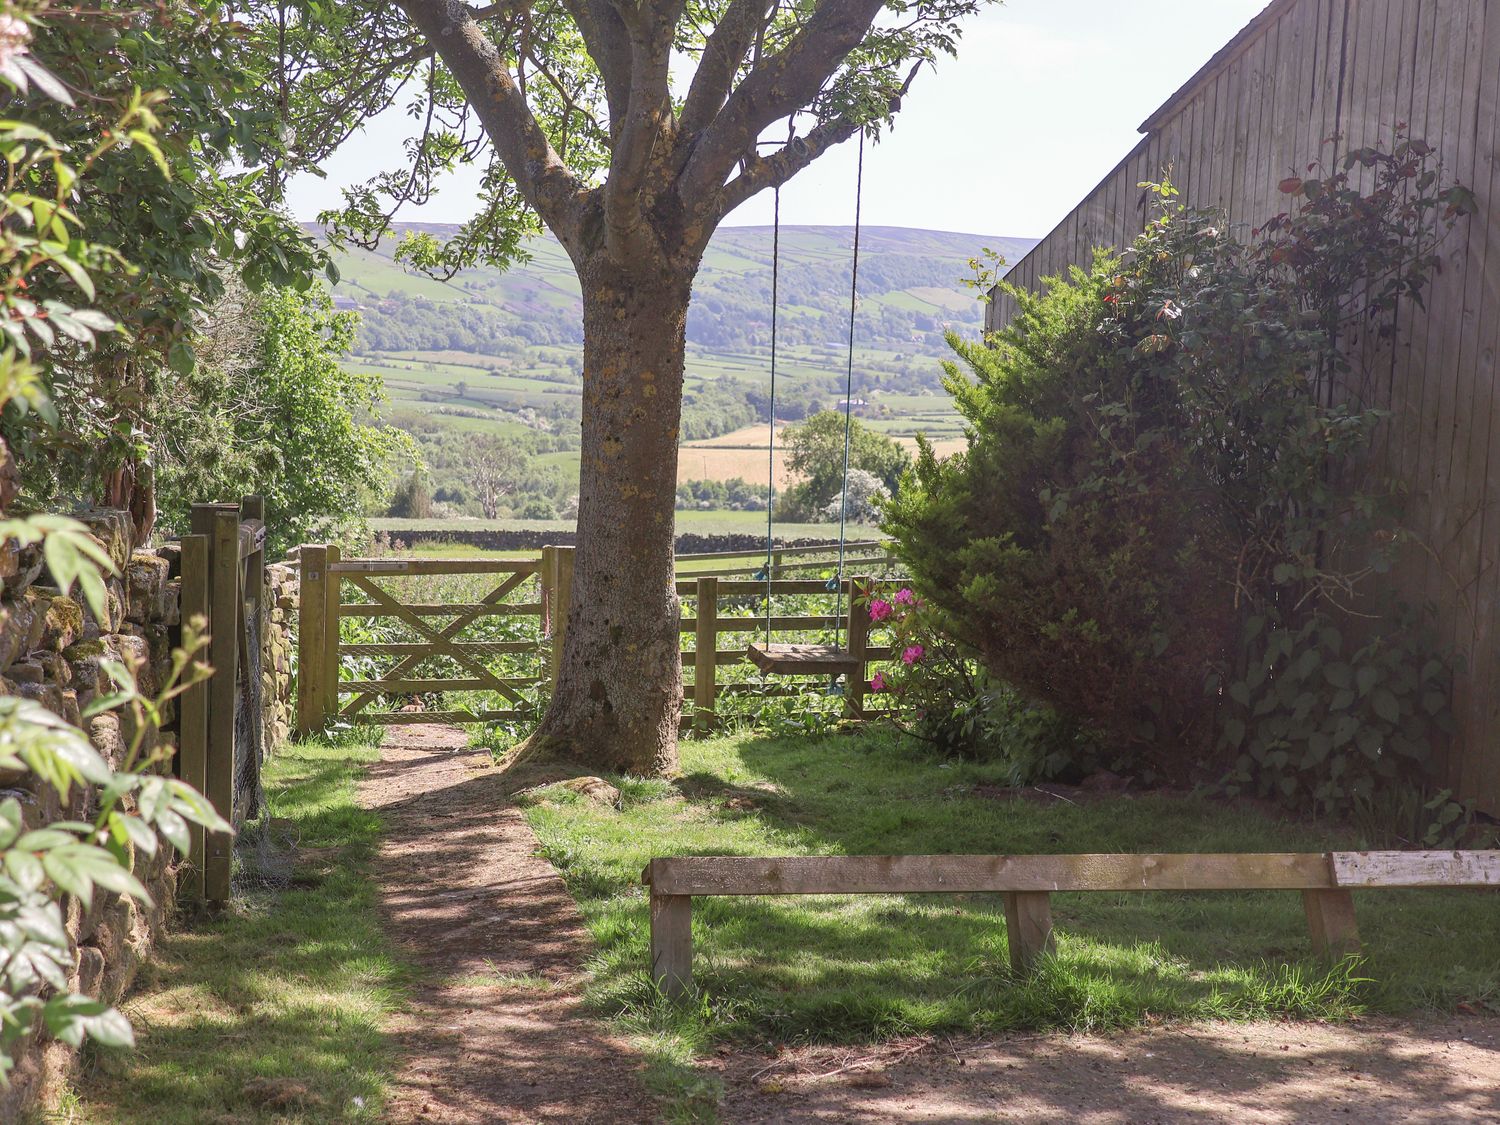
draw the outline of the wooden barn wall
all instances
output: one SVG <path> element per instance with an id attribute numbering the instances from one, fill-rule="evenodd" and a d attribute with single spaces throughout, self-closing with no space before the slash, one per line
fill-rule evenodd
<path id="1" fill-rule="evenodd" d="M 1423 544 L 1392 579 L 1405 599 L 1435 604 L 1442 634 L 1466 655 L 1467 667 L 1456 690 L 1457 734 L 1448 757 L 1453 784 L 1491 813 L 1500 814 L 1500 399 L 1494 394 L 1500 333 L 1500 0 L 1278 0 L 1149 122 L 1141 142 L 1090 195 L 1011 272 L 1008 279 L 1028 287 L 1087 258 L 1095 246 L 1124 247 L 1141 231 L 1147 214 L 1140 184 L 1169 174 L 1190 204 L 1223 206 L 1233 222 L 1248 228 L 1287 207 L 1275 185 L 1321 155 L 1326 166 L 1345 149 L 1389 137 L 1396 122 L 1437 146 L 1449 178 L 1472 188 L 1479 212 L 1459 226 L 1442 247 L 1443 267 L 1427 295 L 1427 312 L 1411 314 L 1398 343 L 1362 353 L 1361 374 L 1391 414 L 1378 446 L 1386 468 L 1405 482 L 1410 494 L 1407 523 Z M 1001 295 L 990 308 L 991 328 L 1013 314 L 1013 302 Z"/>

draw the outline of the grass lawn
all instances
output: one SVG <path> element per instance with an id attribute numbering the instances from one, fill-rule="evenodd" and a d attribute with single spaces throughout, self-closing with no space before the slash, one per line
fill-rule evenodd
<path id="1" fill-rule="evenodd" d="M 362 764 L 379 757 L 369 745 L 307 743 L 293 746 L 266 765 L 265 785 L 271 820 L 248 828 L 266 839 L 264 873 L 247 872 L 245 891 L 223 915 L 195 923 L 184 918 L 143 968 L 124 1009 L 135 1027 L 139 1047 L 133 1053 L 93 1052 L 62 1120 L 152 1123 L 377 1121 L 394 1056 L 382 1027 L 398 1003 L 407 974 L 379 932 L 369 868 L 379 827 L 376 815 L 355 805 L 355 783 Z"/>
<path id="2" fill-rule="evenodd" d="M 649 857 L 676 854 L 1036 853 L 1102 851 L 1248 851 L 1321 850 L 1359 844 L 1347 832 L 1284 822 L 1209 799 L 1170 796 L 1114 797 L 1079 803 L 985 796 L 974 787 L 1006 784 L 999 766 L 934 762 L 886 731 L 788 739 L 746 734 L 682 744 L 683 777 L 676 783 L 620 779 L 624 809 L 600 808 L 554 787 L 530 795 L 528 813 L 546 854 L 565 876 L 599 945 L 590 1000 L 646 1038 L 661 1067 L 682 1069 L 714 1041 L 868 1041 L 914 1033 L 1046 1028 L 1103 1029 L 1162 1019 L 1296 1017 L 1339 1020 L 1365 1011 L 1399 1012 L 1469 1006 L 1500 1010 L 1500 894 L 1477 891 L 1383 891 L 1356 894 L 1367 958 L 1333 967 L 1311 960 L 1300 897 L 1296 892 L 1054 895 L 1059 952 L 1028 979 L 1009 970 L 1002 902 L 994 895 L 711 898 L 695 901 L 696 1000 L 676 1007 L 659 1000 L 647 978 L 647 901 L 638 877 Z"/>

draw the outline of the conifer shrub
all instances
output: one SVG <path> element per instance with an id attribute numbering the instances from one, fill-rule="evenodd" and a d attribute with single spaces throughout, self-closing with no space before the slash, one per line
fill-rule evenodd
<path id="1" fill-rule="evenodd" d="M 1428 144 L 1397 135 L 1390 145 L 1352 150 L 1332 175 L 1315 165 L 1280 186 L 1295 204 L 1253 232 L 1235 231 L 1220 212 L 1182 207 L 1171 185 L 1152 185 L 1160 213 L 1121 258 L 1102 252 L 1035 294 L 1005 286 L 1019 309 L 1008 327 L 979 344 L 954 338 L 945 381 L 969 427 L 969 449 L 941 462 L 926 445 L 884 518 L 918 587 L 944 616 L 946 626 L 1000 681 L 1101 731 L 1131 769 L 1160 777 L 1213 776 L 1323 808 L 1368 800 L 1383 781 L 1426 779 L 1448 721 L 1449 656 L 1428 640 L 1422 608 L 1397 605 L 1380 579 L 1414 538 L 1401 522 L 1401 493 L 1368 455 L 1383 415 L 1365 386 L 1359 356 L 1394 335 L 1398 308 L 1420 305 L 1442 238 L 1474 205 L 1466 189 L 1441 185 L 1441 168 Z"/>

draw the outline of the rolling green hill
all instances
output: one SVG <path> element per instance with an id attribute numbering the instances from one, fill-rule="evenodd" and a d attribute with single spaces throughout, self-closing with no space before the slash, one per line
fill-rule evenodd
<path id="1" fill-rule="evenodd" d="M 564 251 L 548 236 L 530 246 L 531 261 L 507 271 L 476 267 L 445 283 L 405 271 L 393 255 L 403 230 L 377 251 L 353 250 L 339 256 L 338 302 L 362 314 L 355 365 L 384 376 L 397 422 L 456 429 L 551 432 L 565 448 L 576 424 L 581 367 L 581 307 L 576 279 Z M 990 245 L 1014 261 L 1032 241 L 890 227 L 862 230 L 854 389 L 870 422 L 895 434 L 957 432 L 939 381 L 944 329 L 977 333 L 983 312 L 972 290 L 961 285 L 968 258 Z M 684 441 L 716 436 L 766 418 L 772 241 L 768 227 L 721 228 L 704 259 L 690 317 Z M 780 271 L 778 417 L 793 419 L 842 399 L 846 371 L 851 227 L 783 227 Z M 444 237 L 452 228 L 413 224 L 410 228 Z"/>
<path id="2" fill-rule="evenodd" d="M 467 464 L 476 433 L 515 438 L 527 451 L 525 474 L 504 509 L 509 517 L 534 518 L 565 510 L 577 487 L 581 374 L 581 301 L 571 263 L 555 240 L 540 237 L 530 247 L 530 260 L 507 271 L 475 267 L 446 282 L 407 272 L 395 258 L 405 227 L 377 250 L 340 253 L 336 303 L 361 315 L 356 351 L 348 365 L 382 376 L 390 402 L 386 418 L 417 437 L 431 494 L 441 512 L 462 521 L 479 514 Z M 852 395 L 864 424 L 906 441 L 922 431 L 944 451 L 961 445 L 961 425 L 941 382 L 945 329 L 975 336 L 982 324 L 982 305 L 960 279 L 972 275 L 967 261 L 988 246 L 1016 261 L 1033 241 L 900 228 L 866 227 L 862 231 Z M 768 470 L 769 346 L 773 233 L 766 227 L 721 228 L 704 258 L 689 319 L 679 479 L 764 481 Z M 779 281 L 776 417 L 782 424 L 840 405 L 849 372 L 848 351 L 851 227 L 783 227 Z M 446 238 L 454 228 L 415 224 L 410 229 Z M 746 509 L 721 515 L 746 521 L 764 518 Z M 775 465 L 778 488 L 787 481 L 784 457 Z"/>

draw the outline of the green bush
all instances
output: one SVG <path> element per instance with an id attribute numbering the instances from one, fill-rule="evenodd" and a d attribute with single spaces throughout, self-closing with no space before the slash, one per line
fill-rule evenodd
<path id="1" fill-rule="evenodd" d="M 1355 149 L 1336 175 L 1281 185 L 1303 201 L 1241 242 L 1220 213 L 1181 208 L 1170 185 L 1156 188 L 1162 211 L 1121 260 L 1105 254 L 1034 294 L 1009 287 L 1019 311 L 1008 328 L 981 344 L 950 340 L 963 366 L 948 364 L 946 383 L 971 431 L 968 452 L 940 462 L 927 446 L 886 513 L 885 524 L 916 581 L 997 678 L 1101 731 L 1142 770 L 1179 778 L 1228 765 L 1229 781 L 1328 808 L 1366 797 L 1383 781 L 1424 775 L 1447 715 L 1450 661 L 1424 637 L 1421 614 L 1390 602 L 1371 578 L 1387 571 L 1409 536 L 1399 522 L 1399 494 L 1363 461 L 1379 421 L 1347 356 L 1367 335 L 1390 336 L 1399 304 L 1416 301 L 1437 265 L 1436 243 L 1474 204 L 1463 188 L 1442 189 L 1430 146 L 1398 136 L 1391 148 Z M 1361 193 L 1347 173 L 1364 168 L 1371 190 Z"/>
<path id="2" fill-rule="evenodd" d="M 890 594 L 871 597 L 866 608 L 881 643 L 888 643 L 895 656 L 875 673 L 869 685 L 873 694 L 894 698 L 893 719 L 905 732 L 944 757 L 1003 762 L 1008 768 L 1011 785 L 1022 785 L 1050 779 L 1078 780 L 1101 764 L 1099 736 L 1075 718 L 1045 704 L 1030 703 L 1009 686 L 995 679 L 954 637 L 941 612 L 904 585 Z"/>

